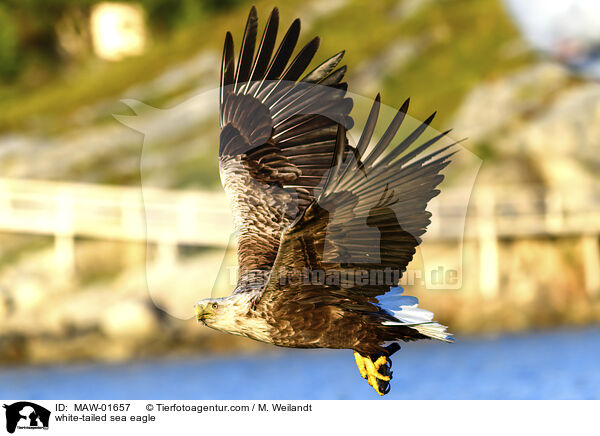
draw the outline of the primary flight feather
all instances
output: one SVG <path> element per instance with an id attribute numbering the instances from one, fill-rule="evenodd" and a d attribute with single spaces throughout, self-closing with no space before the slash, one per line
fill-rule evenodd
<path id="1" fill-rule="evenodd" d="M 417 298 L 404 295 L 397 283 L 414 255 L 432 215 L 426 211 L 427 202 L 440 192 L 436 188 L 443 179 L 441 172 L 450 162 L 451 145 L 432 152 L 428 149 L 449 132 L 444 132 L 415 147 L 417 140 L 430 124 L 433 114 L 397 144 L 391 144 L 407 113 L 409 101 L 405 101 L 379 140 L 374 139 L 381 99 L 377 95 L 357 144 L 350 146 L 346 133 L 352 126 L 352 100 L 346 93 L 345 66 L 338 67 L 344 52 L 333 55 L 309 73 L 304 73 L 317 52 L 320 38 L 314 38 L 294 55 L 300 31 L 300 20 L 294 21 L 277 46 L 279 15 L 276 7 L 271 13 L 259 42 L 257 38 L 257 10 L 251 7 L 236 64 L 232 34 L 226 35 L 221 68 L 219 165 L 222 182 L 233 211 L 238 240 L 238 283 L 229 297 L 202 300 L 195 306 L 196 318 L 209 327 L 280 346 L 300 348 L 352 348 L 361 374 L 380 395 L 387 394 L 392 373 L 390 356 L 400 348 L 397 342 L 430 338 L 451 341 L 445 327 L 433 321 L 433 313 L 419 308 Z"/>

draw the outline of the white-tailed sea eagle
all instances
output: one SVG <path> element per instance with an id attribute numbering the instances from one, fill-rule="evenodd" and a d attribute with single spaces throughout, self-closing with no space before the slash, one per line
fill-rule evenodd
<path id="1" fill-rule="evenodd" d="M 332 56 L 308 74 L 303 74 L 318 49 L 319 39 L 315 37 L 291 58 L 299 36 L 300 22 L 295 20 L 276 49 L 279 15 L 276 7 L 271 13 L 261 39 L 257 44 L 257 11 L 252 6 L 236 64 L 231 32 L 226 34 L 221 70 L 219 159 L 221 179 L 233 211 L 238 240 L 238 284 L 229 297 L 200 300 L 195 307 L 196 319 L 212 328 L 280 346 L 299 348 L 332 348 L 353 350 L 360 373 L 380 395 L 387 394 L 392 373 L 390 356 L 400 348 L 397 342 L 432 338 L 451 342 L 445 327 L 433 321 L 433 314 L 417 307 L 418 299 L 404 295 L 397 282 L 415 253 L 432 215 L 426 211 L 427 202 L 440 192 L 435 188 L 444 179 L 440 173 L 449 163 L 453 144 L 433 152 L 427 149 L 449 132 L 443 133 L 412 147 L 433 119 L 433 115 L 395 145 L 389 146 L 408 112 L 408 99 L 400 108 L 392 122 L 378 140 L 373 139 L 381 102 L 377 95 L 358 142 L 349 146 L 346 131 L 352 127 L 352 99 L 346 95 L 347 84 L 342 81 L 347 67 L 337 67 L 344 52 Z"/>

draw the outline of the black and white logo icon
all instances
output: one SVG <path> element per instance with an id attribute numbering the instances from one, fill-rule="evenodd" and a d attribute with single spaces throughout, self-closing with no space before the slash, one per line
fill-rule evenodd
<path id="1" fill-rule="evenodd" d="M 2 405 L 6 410 L 6 430 L 10 433 L 14 433 L 16 429 L 48 429 L 50 416 L 51 412 L 45 408 L 32 402 L 22 401 L 7 405 Z"/>

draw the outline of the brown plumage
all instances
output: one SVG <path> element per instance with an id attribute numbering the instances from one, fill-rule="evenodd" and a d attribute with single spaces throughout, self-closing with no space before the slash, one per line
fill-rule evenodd
<path id="1" fill-rule="evenodd" d="M 231 297 L 201 301 L 197 306 L 197 317 L 208 326 L 281 346 L 303 348 L 351 348 L 369 363 L 383 355 L 381 375 L 390 375 L 388 356 L 400 347 L 385 345 L 391 342 L 430 338 L 449 340 L 444 327 L 432 321 L 430 313 L 417 308 L 414 297 L 403 296 L 396 284 L 412 258 L 432 215 L 426 209 L 428 201 L 440 192 L 435 187 L 444 179 L 440 172 L 448 165 L 451 154 L 448 146 L 424 155 L 427 149 L 448 133 L 443 133 L 413 147 L 433 119 L 432 115 L 395 146 L 390 146 L 407 113 L 409 101 L 405 102 L 379 140 L 373 141 L 380 105 L 380 96 L 376 98 L 359 140 L 354 147 L 349 145 L 346 133 L 352 126 L 352 99 L 346 95 L 347 84 L 342 82 L 346 68 L 338 66 L 344 52 L 331 56 L 308 74 L 303 75 L 317 51 L 320 39 L 314 38 L 292 58 L 299 34 L 300 22 L 295 20 L 276 49 L 275 45 L 279 18 L 277 8 L 272 11 L 257 47 L 257 13 L 253 6 L 248 19 L 237 63 L 234 59 L 233 39 L 230 33 L 226 35 L 221 73 L 219 161 L 222 181 L 233 210 L 238 239 L 239 282 Z M 379 393 L 386 393 L 388 381 L 360 369 Z M 395 301 L 395 309 L 383 303 L 386 292 Z"/>

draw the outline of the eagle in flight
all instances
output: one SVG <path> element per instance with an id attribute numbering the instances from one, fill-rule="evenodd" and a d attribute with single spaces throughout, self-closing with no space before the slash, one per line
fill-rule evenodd
<path id="1" fill-rule="evenodd" d="M 392 375 L 390 356 L 400 348 L 398 342 L 433 338 L 448 342 L 453 340 L 444 327 L 434 321 L 432 313 L 420 308 L 416 297 L 404 295 L 398 283 L 432 217 L 426 209 L 428 201 L 440 192 L 436 188 L 443 179 L 442 170 L 449 164 L 455 143 L 432 152 L 428 149 L 449 132 L 444 132 L 416 146 L 415 142 L 432 122 L 433 114 L 397 144 L 390 145 L 408 111 L 409 99 L 405 101 L 381 137 L 373 139 L 381 102 L 377 95 L 357 143 L 350 146 L 346 132 L 354 125 L 350 114 L 354 101 L 347 95 L 346 66 L 338 67 L 344 52 L 337 53 L 305 75 L 319 45 L 319 37 L 313 39 L 291 58 L 299 37 L 300 21 L 296 18 L 276 48 L 279 19 L 278 8 L 272 10 L 259 43 L 257 39 L 257 10 L 252 6 L 236 63 L 231 32 L 226 34 L 221 69 L 219 166 L 222 183 L 231 205 L 238 239 L 238 282 L 231 296 L 200 300 L 195 306 L 196 319 L 211 328 L 283 347 L 352 349 L 361 375 L 381 395 L 387 394 Z"/>

